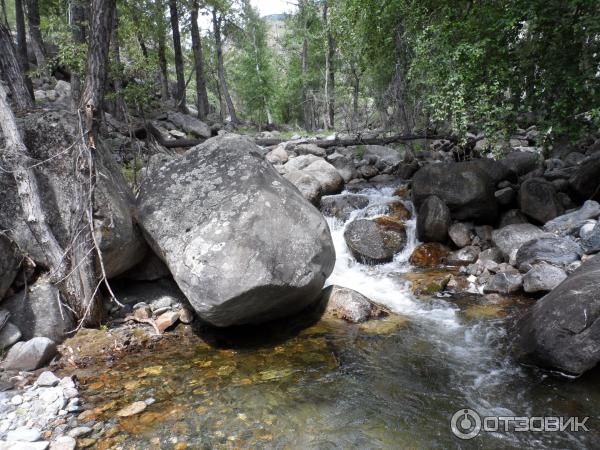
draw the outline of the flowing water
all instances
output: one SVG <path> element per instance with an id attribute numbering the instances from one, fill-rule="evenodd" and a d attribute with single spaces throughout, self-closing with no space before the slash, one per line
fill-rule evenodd
<path id="1" fill-rule="evenodd" d="M 598 447 L 600 440 L 600 388 L 594 374 L 575 381 L 562 380 L 522 366 L 511 360 L 508 336 L 515 317 L 528 302 L 510 300 L 491 305 L 481 296 L 415 298 L 404 275 L 416 271 L 406 262 L 416 244 L 413 219 L 407 223 L 409 241 L 406 250 L 391 263 L 372 268 L 355 262 L 342 239 L 345 224 L 329 219 L 338 259 L 328 283 L 352 288 L 395 311 L 399 316 L 356 326 L 332 320 L 320 320 L 315 311 L 279 323 L 225 333 L 187 328 L 159 342 L 154 350 L 128 355 L 114 362 L 111 367 L 93 366 L 79 373 L 84 384 L 82 398 L 95 409 L 94 420 L 105 421 L 108 430 L 97 444 L 98 448 L 245 448 L 310 449 L 483 448 L 565 448 Z M 455 411 L 471 408 L 483 416 L 589 416 L 587 432 L 510 432 L 484 433 L 466 442 L 453 436 L 449 422 Z M 370 197 L 370 205 L 350 217 L 371 217 L 385 212 L 386 204 L 396 199 L 391 188 L 361 192 Z M 150 397 L 157 400 L 142 413 L 125 419 L 114 416 L 121 407 Z"/>

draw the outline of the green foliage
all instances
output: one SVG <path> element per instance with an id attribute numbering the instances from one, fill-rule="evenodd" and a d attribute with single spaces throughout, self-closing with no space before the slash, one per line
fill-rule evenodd
<path id="1" fill-rule="evenodd" d="M 248 2 L 244 2 L 242 16 L 241 27 L 234 36 L 234 47 L 230 73 L 233 79 L 235 90 L 242 104 L 243 110 L 246 116 L 259 123 L 268 123 L 273 106 L 273 98 L 275 83 L 275 73 L 272 65 L 273 53 L 268 46 L 268 33 L 266 21 L 260 17 L 258 12 Z"/>

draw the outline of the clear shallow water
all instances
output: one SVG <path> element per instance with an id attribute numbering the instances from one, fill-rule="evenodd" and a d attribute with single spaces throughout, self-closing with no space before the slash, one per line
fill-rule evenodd
<path id="1" fill-rule="evenodd" d="M 510 359 L 508 333 L 523 304 L 515 300 L 489 306 L 481 297 L 416 299 L 402 275 L 413 270 L 406 262 L 416 243 L 414 236 L 414 220 L 408 222 L 409 247 L 390 264 L 371 268 L 354 262 L 343 241 L 344 223 L 329 221 L 337 253 L 337 262 L 329 283 L 353 288 L 396 311 L 400 317 L 359 326 L 319 318 L 316 311 L 274 324 L 224 333 L 186 328 L 160 342 L 154 350 L 125 356 L 110 367 L 91 367 L 80 373 L 85 386 L 82 397 L 90 405 L 96 407 L 96 419 L 111 423 L 107 436 L 98 441 L 98 448 L 264 448 L 288 449 L 502 448 L 566 448 L 597 447 L 600 436 L 600 389 L 596 373 L 576 381 L 563 381 L 520 366 Z M 471 408 L 483 415 L 590 416 L 588 433 L 507 433 L 485 434 L 466 442 L 451 435 L 450 417 L 461 408 Z M 385 204 L 394 199 L 392 189 L 365 191 L 371 200 L 369 207 L 353 216 L 374 216 L 385 211 Z M 115 413 L 124 405 L 150 397 L 157 401 L 140 415 L 115 420 Z"/>

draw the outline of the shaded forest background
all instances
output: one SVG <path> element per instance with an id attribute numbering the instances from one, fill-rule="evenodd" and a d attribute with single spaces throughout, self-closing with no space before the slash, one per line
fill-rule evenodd
<path id="1" fill-rule="evenodd" d="M 516 128 L 537 124 L 549 137 L 576 136 L 597 129 L 600 123 L 600 4 L 595 0 L 522 0 L 500 1 L 397 0 L 299 0 L 294 14 L 262 18 L 247 0 L 120 0 L 108 7 L 114 11 L 106 101 L 108 111 L 121 118 L 126 113 L 141 115 L 167 101 L 179 109 L 193 112 L 203 119 L 269 128 L 285 125 L 310 131 L 328 129 L 352 131 L 373 128 L 406 132 L 447 132 L 462 137 L 475 130 L 498 136 L 507 135 Z M 83 0 L 2 0 L 2 21 L 14 35 L 22 64 L 31 78 L 53 74 L 71 81 L 76 94 L 85 71 L 89 36 L 89 6 Z"/>

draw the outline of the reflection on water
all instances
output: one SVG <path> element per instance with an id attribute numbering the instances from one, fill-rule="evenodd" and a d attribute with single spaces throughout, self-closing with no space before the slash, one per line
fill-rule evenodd
<path id="1" fill-rule="evenodd" d="M 107 429 L 97 448 L 200 448 L 355 449 L 436 448 L 497 448 L 535 446 L 541 448 L 592 447 L 598 443 L 600 390 L 592 375 L 574 382 L 561 381 L 519 366 L 509 359 L 507 333 L 525 302 L 502 299 L 493 302 L 471 295 L 452 298 L 414 299 L 402 274 L 411 270 L 406 263 L 410 251 L 405 252 L 392 263 L 374 268 L 357 264 L 346 251 L 342 236 L 344 224 L 330 222 L 339 259 L 329 283 L 352 287 L 400 314 L 384 320 L 354 326 L 331 319 L 319 320 L 315 312 L 275 324 L 223 333 L 180 327 L 176 335 L 165 338 L 153 349 L 116 360 L 111 368 L 93 366 L 78 372 L 84 385 L 82 397 L 94 409 L 88 417 L 107 423 Z M 458 440 L 450 432 L 450 417 L 463 407 L 473 408 L 483 415 L 522 415 L 590 416 L 590 433 L 503 433 L 482 435 L 468 442 Z M 381 213 L 386 202 L 393 198 L 391 190 L 367 191 L 372 205 L 357 214 L 369 216 Z M 142 414 L 118 419 L 115 413 L 127 404 L 150 398 L 156 400 Z M 414 246 L 414 224 L 409 223 L 410 247 Z"/>

